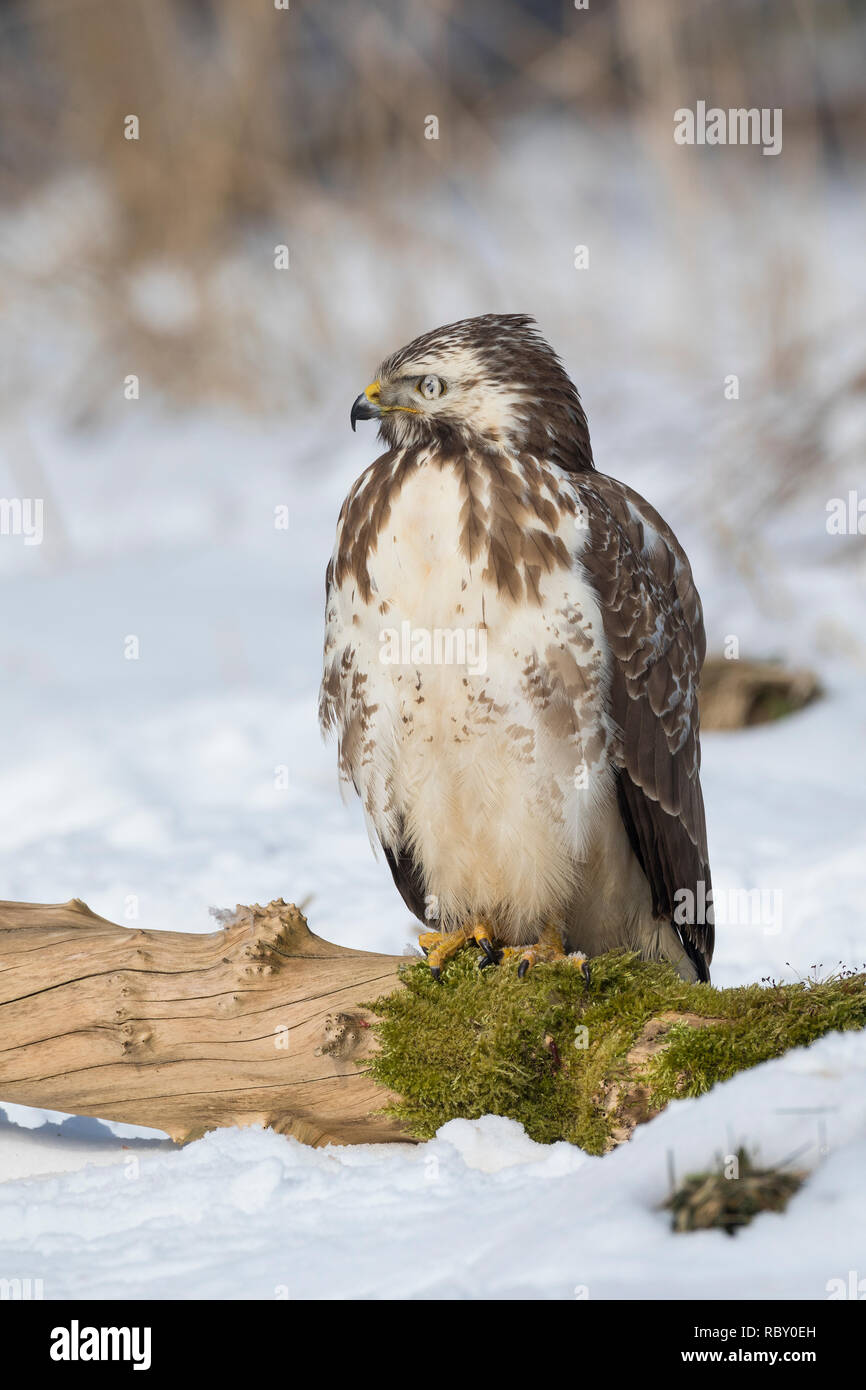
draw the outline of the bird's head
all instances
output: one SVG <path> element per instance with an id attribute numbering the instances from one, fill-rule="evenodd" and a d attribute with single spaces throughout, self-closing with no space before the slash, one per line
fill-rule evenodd
<path id="1" fill-rule="evenodd" d="M 529 316 L 488 314 L 447 325 L 421 336 L 383 361 L 372 383 L 356 398 L 350 414 L 353 430 L 358 419 L 378 419 L 380 437 L 392 448 L 426 444 L 448 448 L 473 445 L 553 459 L 569 470 L 593 467 L 586 419 L 575 388 L 562 365 Z"/>

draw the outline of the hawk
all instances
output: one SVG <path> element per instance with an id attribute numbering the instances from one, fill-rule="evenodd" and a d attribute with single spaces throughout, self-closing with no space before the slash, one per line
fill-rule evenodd
<path id="1" fill-rule="evenodd" d="M 338 731 L 340 774 L 360 795 L 371 838 L 380 842 L 403 901 L 428 928 L 420 937 L 435 975 L 464 941 L 477 941 L 482 965 L 516 952 L 521 976 L 535 961 L 572 956 L 578 961 L 615 947 L 634 949 L 647 959 L 669 959 L 684 979 L 708 981 L 714 930 L 687 906 L 711 900 L 705 817 L 700 781 L 698 685 L 706 646 L 701 607 L 687 557 L 667 523 L 640 495 L 594 467 L 586 416 L 572 380 L 529 316 L 488 314 L 437 328 L 388 357 L 351 409 L 351 422 L 376 418 L 386 450 L 354 483 L 343 505 L 327 574 L 324 664 L 319 713 L 323 732 Z"/>

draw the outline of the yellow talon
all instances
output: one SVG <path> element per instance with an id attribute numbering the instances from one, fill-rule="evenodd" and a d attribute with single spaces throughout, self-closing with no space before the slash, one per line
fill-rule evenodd
<path id="1" fill-rule="evenodd" d="M 419 944 L 426 954 L 432 974 L 437 980 L 440 976 L 442 966 L 455 956 L 464 945 L 474 943 L 483 949 L 488 958 L 493 951 L 492 932 L 486 923 L 480 921 L 471 926 L 457 928 L 451 931 L 427 931 L 419 934 Z"/>
<path id="2" fill-rule="evenodd" d="M 523 949 L 509 949 L 505 954 L 518 956 L 518 977 L 523 978 L 531 967 L 541 962 L 554 962 L 565 961 L 579 968 L 588 986 L 590 974 L 587 958 L 577 953 L 569 954 L 564 947 L 562 930 L 551 922 L 543 927 L 536 942 Z"/>
<path id="3" fill-rule="evenodd" d="M 433 977 L 439 980 L 442 968 L 464 945 L 475 944 L 483 950 L 480 965 L 498 964 L 504 958 L 518 958 L 518 977 L 522 979 L 531 967 L 542 962 L 566 961 L 580 969 L 588 987 L 590 980 L 589 964 L 586 957 L 578 953 L 568 954 L 564 947 L 562 930 L 553 923 L 546 924 L 542 929 L 536 942 L 524 948 L 517 947 L 497 946 L 493 932 L 487 923 L 480 921 L 471 926 L 462 927 L 449 931 L 427 931 L 419 933 L 419 944 L 425 952 Z"/>

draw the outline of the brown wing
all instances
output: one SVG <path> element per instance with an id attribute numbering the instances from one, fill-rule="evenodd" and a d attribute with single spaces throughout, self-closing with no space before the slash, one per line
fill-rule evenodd
<path id="1" fill-rule="evenodd" d="M 698 689 L 706 644 L 700 602 L 686 556 L 667 524 L 643 498 L 615 480 L 598 473 L 573 480 L 589 530 L 582 559 L 600 603 L 605 633 L 613 659 L 611 712 L 623 735 L 618 751 L 618 802 L 635 853 L 651 886 L 654 913 L 672 922 L 701 979 L 708 979 L 715 938 L 712 923 L 678 923 L 674 917 L 677 890 L 690 889 L 693 904 L 704 902 L 711 886 L 704 808 L 699 776 L 700 762 Z"/>

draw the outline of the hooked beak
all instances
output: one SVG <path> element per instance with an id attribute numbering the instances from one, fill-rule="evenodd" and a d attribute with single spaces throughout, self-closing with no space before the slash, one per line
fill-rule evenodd
<path id="1" fill-rule="evenodd" d="M 380 384 L 378 380 L 372 383 L 366 389 L 354 402 L 351 410 L 350 419 L 352 430 L 355 431 L 357 419 L 365 420 L 375 418 L 380 418 L 383 412 L 379 403 L 380 391 Z"/>

